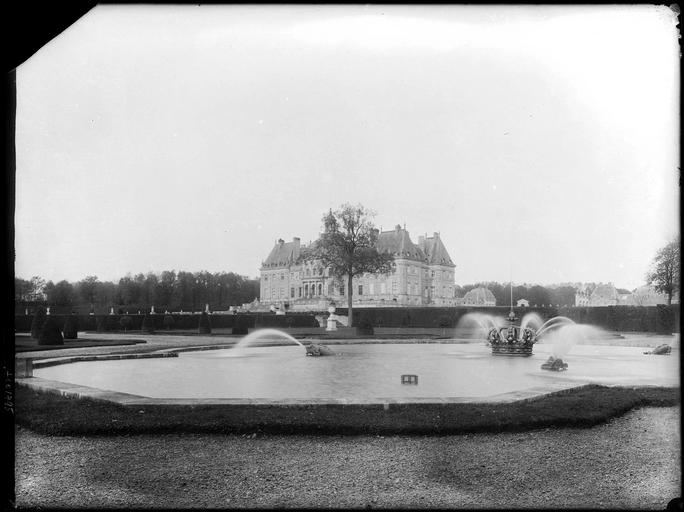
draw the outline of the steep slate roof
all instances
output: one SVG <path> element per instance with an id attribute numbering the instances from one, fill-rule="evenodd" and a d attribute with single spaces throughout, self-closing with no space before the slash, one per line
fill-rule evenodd
<path id="1" fill-rule="evenodd" d="M 263 264 L 263 267 L 280 267 L 292 264 L 299 258 L 301 250 L 299 240 L 295 240 L 291 242 L 284 242 L 283 240 L 279 240 L 276 244 Z"/>
<path id="2" fill-rule="evenodd" d="M 376 248 L 381 253 L 390 253 L 397 257 L 427 263 L 433 265 L 455 266 L 452 261 L 445 247 L 437 233 L 432 237 L 424 239 L 421 236 L 419 244 L 413 244 L 408 231 L 397 224 L 394 230 L 379 232 Z M 287 266 L 297 263 L 302 253 L 299 239 L 295 238 L 292 242 L 285 242 L 281 239 L 276 244 L 264 262 L 262 268 Z M 316 240 L 308 245 L 309 249 L 314 248 L 320 240 Z"/>
<path id="3" fill-rule="evenodd" d="M 452 261 L 441 239 L 436 232 L 433 237 L 420 240 L 421 244 L 420 245 L 422 249 L 427 256 L 427 263 L 433 265 L 455 266 Z"/>
<path id="4" fill-rule="evenodd" d="M 376 248 L 380 253 L 390 253 L 398 257 L 422 262 L 426 260 L 426 256 L 423 250 L 411 241 L 408 231 L 397 225 L 395 229 L 391 231 L 384 231 L 379 233 Z"/>

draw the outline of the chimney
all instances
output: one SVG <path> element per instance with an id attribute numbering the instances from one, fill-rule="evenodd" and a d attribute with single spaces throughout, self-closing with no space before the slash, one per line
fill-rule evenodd
<path id="1" fill-rule="evenodd" d="M 398 223 L 395 227 L 395 229 L 397 232 L 401 230 L 401 225 L 399 224 Z"/>
<path id="2" fill-rule="evenodd" d="M 282 245 L 284 244 L 284 240 L 282 239 L 278 239 L 278 244 Z"/>

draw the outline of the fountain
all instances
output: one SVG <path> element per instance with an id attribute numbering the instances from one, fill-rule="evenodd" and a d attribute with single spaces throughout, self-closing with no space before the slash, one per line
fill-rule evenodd
<path id="1" fill-rule="evenodd" d="M 306 346 L 292 336 L 282 331 L 275 329 L 260 329 L 249 334 L 240 340 L 232 349 L 240 351 L 260 340 L 271 340 L 280 338 L 287 341 L 291 341 L 306 349 L 306 356 L 319 356 L 334 355 L 334 352 L 328 347 L 321 344 L 311 343 Z"/>
<path id="2" fill-rule="evenodd" d="M 592 327 L 557 318 L 544 322 L 535 313 L 526 313 L 513 337 L 518 341 L 509 344 L 503 336 L 500 345 L 515 345 L 525 342 L 525 328 L 531 331 L 536 342 L 542 342 L 535 357 L 491 357 L 482 342 L 489 329 L 507 322 L 504 318 L 478 316 L 478 324 L 482 329 L 478 342 L 416 343 L 344 343 L 334 346 L 334 357 L 317 357 L 315 361 L 303 356 L 332 355 L 331 350 L 321 347 L 322 339 L 299 340 L 277 329 L 262 329 L 237 340 L 233 348 L 209 346 L 189 350 L 177 347 L 177 357 L 134 357 L 126 359 L 106 357 L 95 361 L 64 358 L 58 363 L 36 361 L 34 377 L 41 386 L 48 382 L 61 382 L 93 389 L 94 397 L 103 391 L 123 394 L 120 400 L 131 400 L 131 394 L 138 400 L 173 399 L 186 404 L 188 400 L 214 400 L 218 403 L 239 403 L 246 407 L 258 403 L 340 403 L 385 403 L 395 399 L 422 404 L 429 399 L 441 404 L 445 400 L 478 399 L 485 396 L 492 400 L 506 393 L 549 391 L 595 382 L 600 384 L 676 386 L 679 381 L 678 358 L 666 357 L 644 358 L 640 346 L 592 345 Z M 559 372 L 566 369 L 565 354 L 578 343 L 588 346 L 575 347 L 572 366 L 582 369 L 550 383 L 547 370 Z M 508 335 L 508 327 L 502 326 L 495 332 Z M 507 349 L 499 346 L 499 356 Z"/>
<path id="3" fill-rule="evenodd" d="M 305 346 L 298 340 L 285 332 L 275 329 L 261 329 L 253 332 L 242 338 L 233 348 L 233 350 L 238 350 L 243 349 L 257 341 L 262 340 L 269 340 L 281 338 L 295 343 L 303 347 Z"/>
<path id="4" fill-rule="evenodd" d="M 578 341 L 598 336 L 599 330 L 591 326 L 579 324 L 564 316 L 557 316 L 545 321 L 535 312 L 526 313 L 519 325 L 515 323 L 517 318 L 512 308 L 506 319 L 480 313 L 470 313 L 464 316 L 458 326 L 474 323 L 479 327 L 480 337 L 485 337 L 487 345 L 491 347 L 492 355 L 499 355 L 528 357 L 532 355 L 533 344 L 543 341 L 552 346 L 552 355 L 542 368 L 546 370 L 559 371 L 567 369 L 567 365 L 562 359 Z"/>
<path id="5" fill-rule="evenodd" d="M 492 355 L 531 356 L 533 344 L 537 341 L 537 333 L 532 327 L 528 327 L 530 321 L 519 326 L 514 324 L 517 319 L 512 308 L 508 315 L 509 327 L 491 328 L 487 335 L 487 341 L 491 347 L 492 351 Z"/>

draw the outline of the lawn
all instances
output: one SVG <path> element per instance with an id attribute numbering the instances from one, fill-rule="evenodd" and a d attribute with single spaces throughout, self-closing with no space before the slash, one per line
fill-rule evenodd
<path id="1" fill-rule="evenodd" d="M 287 434 L 315 433 L 320 434 L 456 434 L 463 433 L 519 431 L 551 427 L 591 427 L 619 416 L 635 408 L 647 406 L 674 406 L 680 404 L 680 389 L 656 387 L 641 388 L 585 386 L 533 399 L 510 403 L 415 404 L 405 405 L 392 404 L 387 410 L 381 405 L 254 405 L 246 406 L 200 404 L 192 406 L 166 405 L 143 405 L 125 406 L 110 402 L 67 397 L 47 392 L 36 391 L 20 384 L 15 389 L 15 423 L 41 433 L 56 435 L 115 435 L 177 433 L 242 433 L 257 432 Z"/>

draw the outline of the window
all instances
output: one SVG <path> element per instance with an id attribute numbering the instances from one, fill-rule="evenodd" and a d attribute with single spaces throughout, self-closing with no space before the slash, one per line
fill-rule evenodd
<path id="1" fill-rule="evenodd" d="M 382 294 L 386 294 L 386 283 L 384 282 L 380 284 L 380 293 Z"/>
<path id="2" fill-rule="evenodd" d="M 318 286 L 318 294 L 319 296 L 322 295 L 322 284 L 319 283 Z"/>
<path id="3" fill-rule="evenodd" d="M 301 298 L 302 296 L 302 287 L 300 286 L 299 288 L 298 297 Z"/>
<path id="4" fill-rule="evenodd" d="M 363 285 L 359 284 L 358 287 L 358 295 L 363 295 Z"/>
<path id="5" fill-rule="evenodd" d="M 371 283 L 369 286 L 369 294 L 372 295 L 375 293 L 375 288 L 374 283 Z"/>
<path id="6" fill-rule="evenodd" d="M 304 289 L 305 297 L 308 297 L 309 295 L 309 289 L 308 284 L 305 284 Z"/>
<path id="7" fill-rule="evenodd" d="M 392 294 L 397 294 L 397 289 L 398 287 L 397 282 L 396 280 L 392 280 Z"/>
<path id="8" fill-rule="evenodd" d="M 295 288 L 293 287 L 291 287 L 290 294 L 290 298 L 295 298 Z"/>
<path id="9" fill-rule="evenodd" d="M 346 287 L 342 286 L 340 288 L 340 295 L 343 296 L 345 295 L 345 288 Z"/>

